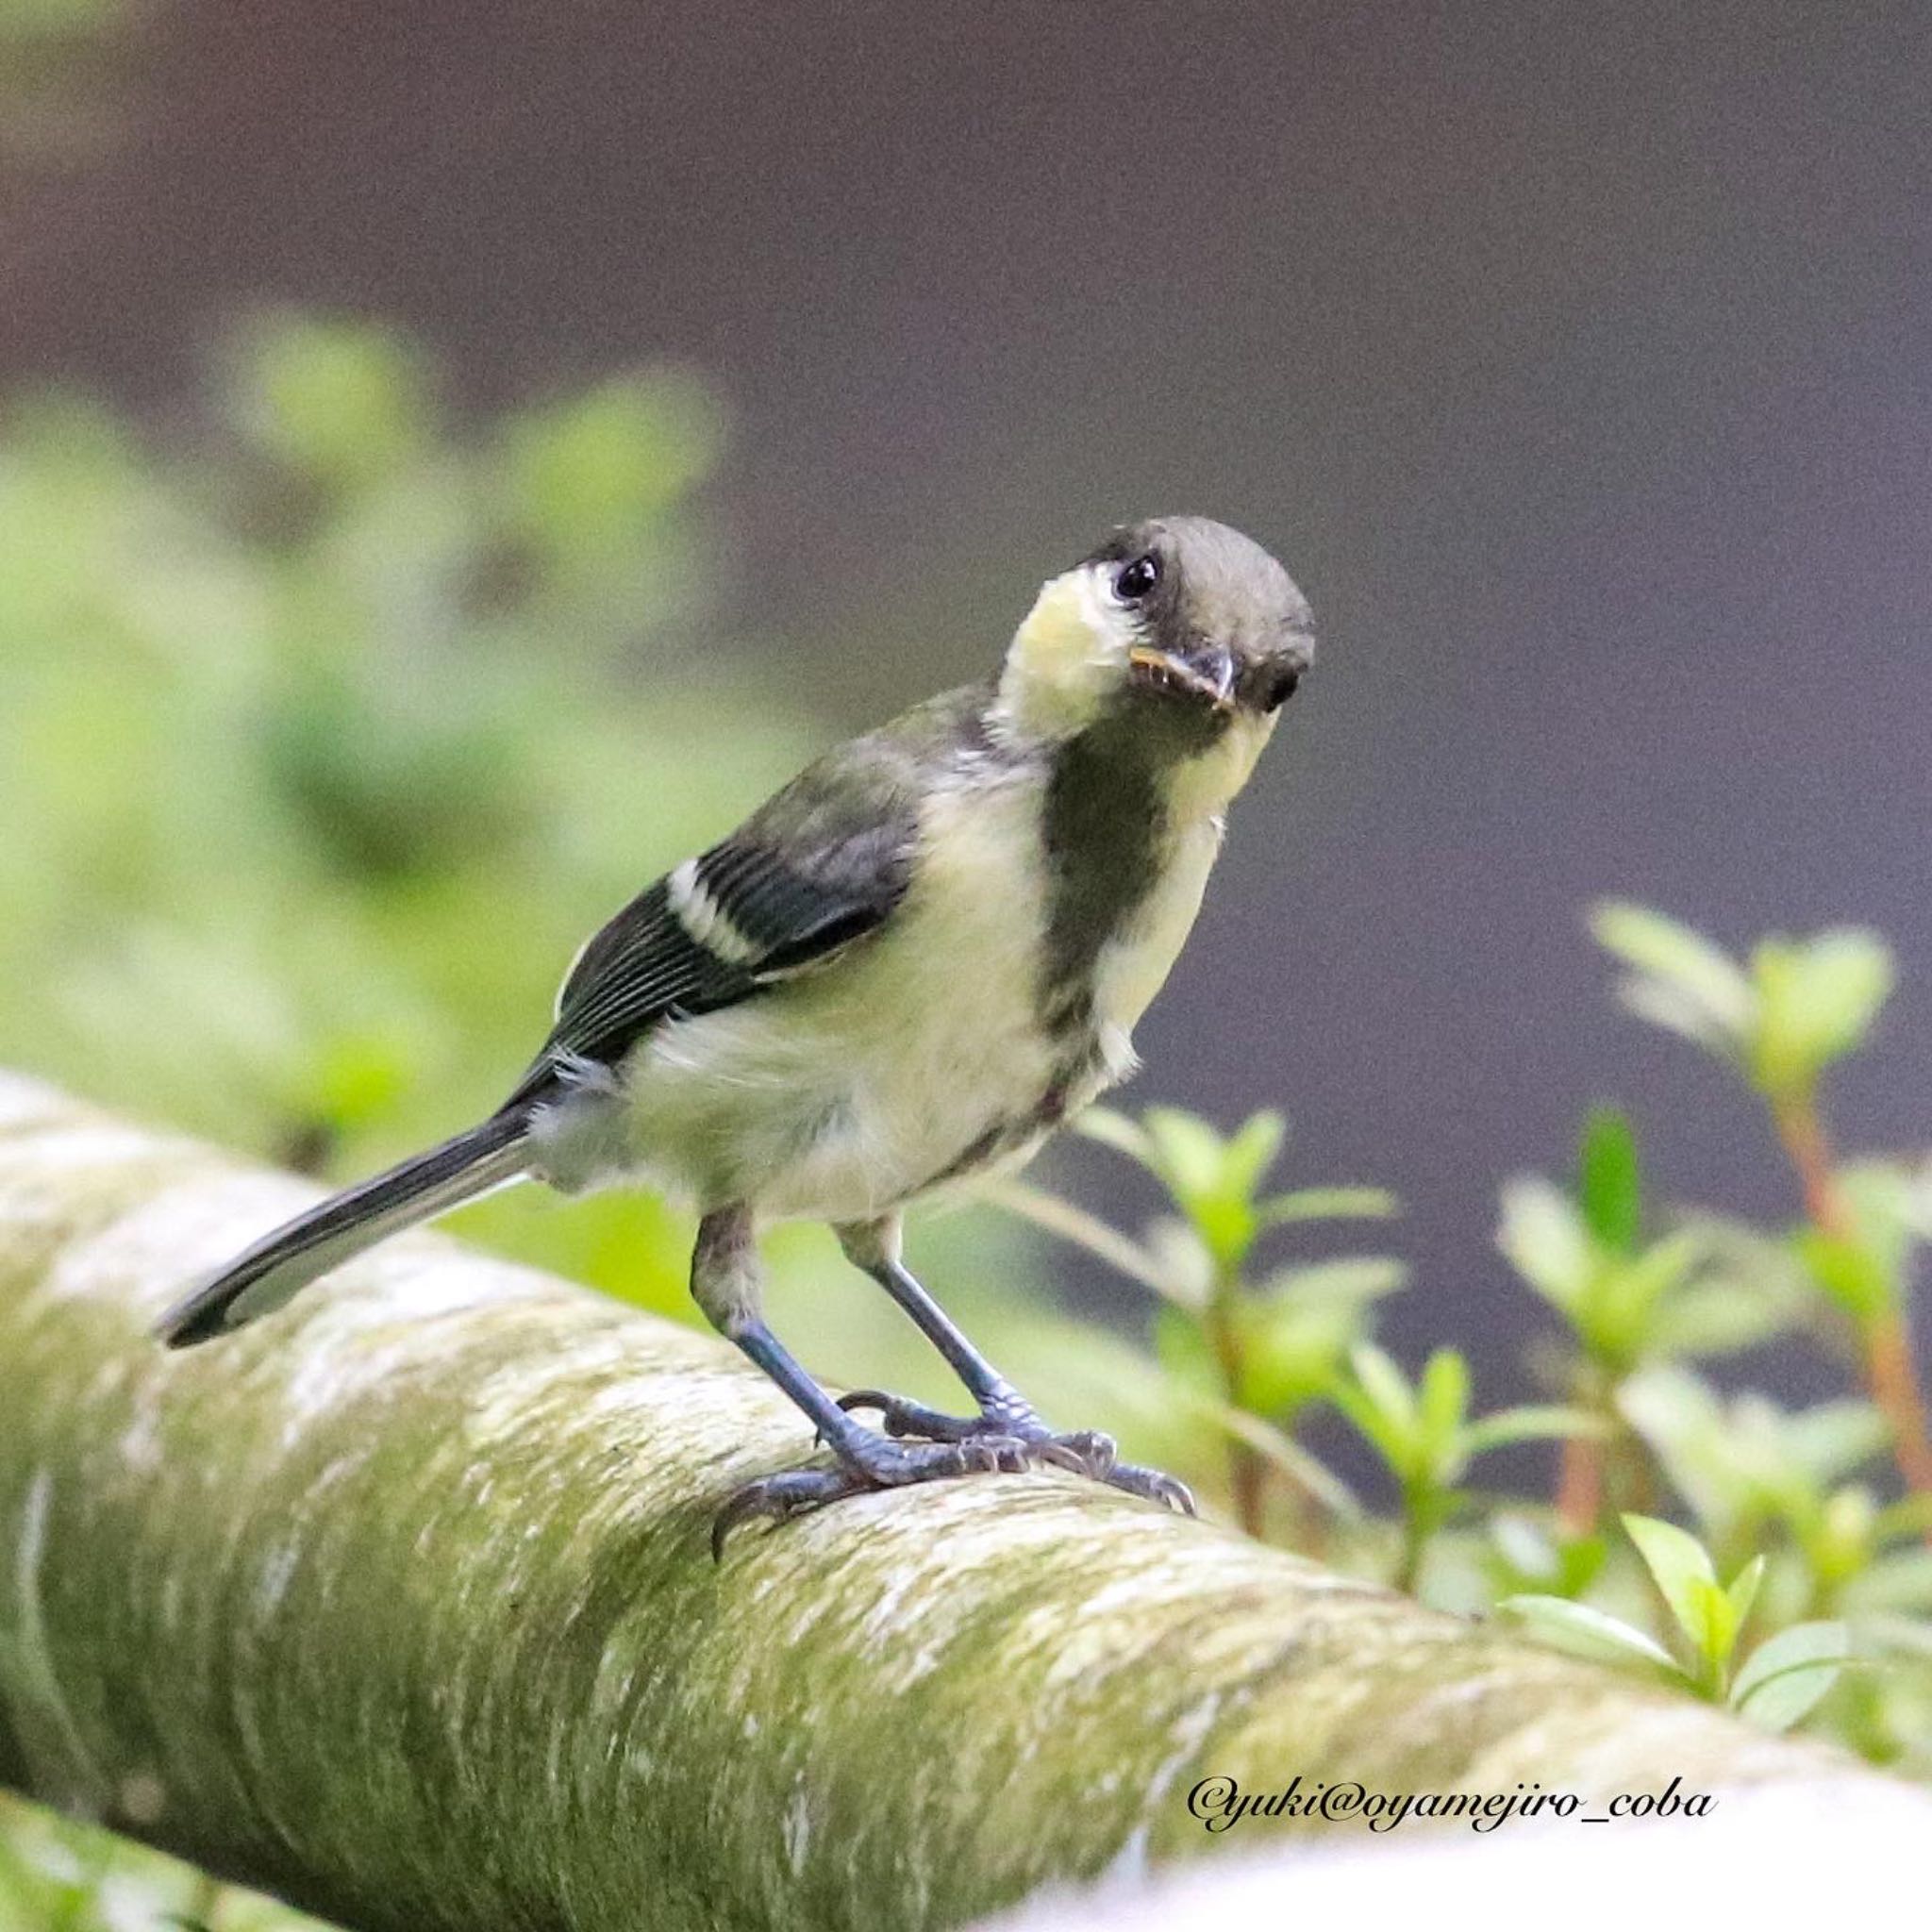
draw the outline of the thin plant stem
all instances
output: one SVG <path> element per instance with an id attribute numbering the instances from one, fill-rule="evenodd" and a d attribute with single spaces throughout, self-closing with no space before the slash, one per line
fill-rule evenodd
<path id="1" fill-rule="evenodd" d="M 1593 1529 L 1602 1514 L 1607 1443 L 1602 1437 L 1570 1436 L 1562 1441 L 1556 1509 L 1561 1532 L 1572 1539 L 1586 1536 Z"/>
<path id="2" fill-rule="evenodd" d="M 1233 1316 L 1241 1286 L 1232 1270 L 1217 1266 L 1202 1318 L 1206 1334 L 1219 1370 L 1226 1401 L 1238 1408 L 1242 1378 L 1241 1345 Z M 1245 1532 L 1260 1540 L 1265 1532 L 1267 1461 L 1249 1442 L 1230 1435 L 1227 1448 L 1230 1495 L 1237 1521 Z"/>
<path id="3" fill-rule="evenodd" d="M 981 1198 L 1030 1221 L 1057 1237 L 1083 1248 L 1168 1301 L 1198 1315 L 1198 1307 L 1180 1292 L 1143 1246 L 1096 1216 L 1054 1194 L 1023 1182 L 1007 1180 L 983 1189 Z"/>
<path id="4" fill-rule="evenodd" d="M 1908 1487 L 1917 1492 L 1932 1491 L 1932 1437 L 1928 1437 L 1925 1398 L 1917 1377 L 1906 1311 L 1901 1306 L 1857 1326 L 1869 1393 L 1888 1424 L 1897 1467 Z M 1853 1244 L 1860 1238 L 1857 1222 L 1837 1171 L 1831 1144 L 1814 1098 L 1807 1093 L 1774 1102 L 1773 1111 L 1777 1132 L 1800 1181 L 1808 1216 L 1814 1226 L 1830 1240 Z"/>
<path id="5" fill-rule="evenodd" d="M 1424 1519 L 1419 1499 L 1406 1483 L 1403 1495 L 1400 1553 L 1391 1587 L 1405 1595 L 1414 1596 L 1432 1531 Z"/>

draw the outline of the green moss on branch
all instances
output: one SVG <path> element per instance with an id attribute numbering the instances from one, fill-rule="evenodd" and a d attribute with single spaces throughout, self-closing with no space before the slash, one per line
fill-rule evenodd
<path id="1" fill-rule="evenodd" d="M 943 1926 L 1039 1887 L 1220 1845 L 1188 1811 L 1187 1791 L 1210 1773 L 1258 1790 L 1329 1777 L 1378 1787 L 1507 1790 L 1522 1779 L 1605 1793 L 1681 1776 L 1693 1787 L 1868 1776 L 1824 1752 L 1759 1736 L 1726 1719 L 1056 1473 L 960 1482 L 851 1503 L 772 1533 L 743 1532 L 714 1568 L 707 1527 L 729 1487 L 802 1451 L 798 1418 L 720 1344 L 428 1236 L 399 1240 L 233 1341 L 170 1356 L 145 1328 L 181 1282 L 307 1197 L 306 1187 L 124 1125 L 27 1082 L 0 1082 L 0 1779 L 359 1927 Z"/>

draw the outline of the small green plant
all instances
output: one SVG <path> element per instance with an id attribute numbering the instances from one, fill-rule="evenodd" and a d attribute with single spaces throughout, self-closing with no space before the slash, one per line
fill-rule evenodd
<path id="1" fill-rule="evenodd" d="M 1396 1481 L 1401 1509 L 1400 1556 L 1392 1577 L 1398 1589 L 1415 1589 L 1430 1541 L 1469 1500 L 1459 1486 L 1471 1461 L 1490 1451 L 1525 1441 L 1588 1436 L 1597 1428 L 1593 1419 L 1577 1409 L 1551 1407 L 1517 1407 L 1475 1418 L 1470 1416 L 1471 1379 L 1467 1363 L 1456 1349 L 1438 1348 L 1412 1384 L 1392 1358 L 1374 1345 L 1361 1342 L 1350 1352 L 1351 1377 L 1335 1385 L 1330 1392 L 1338 1408 L 1378 1454 Z"/>
<path id="2" fill-rule="evenodd" d="M 1824 1616 L 1856 1606 L 1932 1612 L 1932 1557 L 1920 1541 L 1931 1511 L 1923 1496 L 1883 1502 L 1869 1484 L 1849 1479 L 1884 1452 L 1889 1438 L 1884 1419 L 1869 1402 L 1845 1398 L 1792 1413 L 1754 1391 L 1725 1398 L 1693 1374 L 1658 1369 L 1633 1379 L 1620 1394 L 1620 1408 L 1654 1458 L 1670 1490 L 1682 1498 L 1711 1548 L 1734 1563 L 1750 1551 L 1770 1548 L 1792 1557 L 1790 1581 L 1776 1589 L 1794 1615 Z"/>
<path id="3" fill-rule="evenodd" d="M 102 1828 L 65 1819 L 0 1792 L 0 1932 L 325 1932 L 317 1922 L 264 1897 L 228 1887 L 176 1860 L 127 1843 Z"/>
<path id="4" fill-rule="evenodd" d="M 1619 901 L 1598 907 L 1591 922 L 1598 940 L 1626 969 L 1616 990 L 1628 1009 L 1693 1041 L 1734 1071 L 1762 1101 L 1800 1185 L 1806 1218 L 1790 1239 L 1815 1291 L 1848 1331 L 1873 1399 L 1888 1421 L 1892 1455 L 1908 1487 L 1932 1492 L 1932 1442 L 1911 1348 L 1907 1308 L 1908 1267 L 1914 1249 L 1928 1237 L 1924 1168 L 1880 1160 L 1840 1166 L 1823 1116 L 1819 1092 L 1825 1071 L 1865 1042 L 1894 989 L 1895 970 L 1890 951 L 1877 936 L 1859 929 L 1835 929 L 1807 941 L 1765 939 L 1742 963 L 1696 932 L 1655 911 Z"/>
<path id="5" fill-rule="evenodd" d="M 1671 1649 L 1639 1626 L 1598 1607 L 1556 1596 L 1528 1594 L 1506 1598 L 1497 1607 L 1557 1646 L 1653 1673 L 1710 1702 L 1724 1704 L 1768 1729 L 1787 1730 L 1807 1715 L 1829 1692 L 1853 1657 L 1848 1629 L 1839 1622 L 1819 1621 L 1790 1624 L 1746 1652 L 1739 1642 L 1757 1603 L 1767 1566 L 1764 1557 L 1753 1557 L 1724 1584 L 1706 1545 L 1678 1527 L 1655 1517 L 1628 1513 L 1621 1520 L 1670 1618 Z"/>
<path id="6" fill-rule="evenodd" d="M 1357 1513 L 1349 1490 L 1292 1439 L 1291 1429 L 1310 1407 L 1335 1397 L 1350 1350 L 1366 1339 L 1374 1303 L 1402 1287 L 1406 1270 L 1388 1256 L 1351 1256 L 1257 1271 L 1258 1249 L 1277 1230 L 1332 1220 L 1381 1220 L 1397 1212 L 1392 1195 L 1367 1186 L 1323 1186 L 1276 1192 L 1267 1186 L 1287 1137 L 1280 1114 L 1260 1112 L 1225 1137 L 1193 1113 L 1152 1107 L 1137 1121 L 1107 1108 L 1091 1109 L 1080 1131 L 1137 1162 L 1158 1181 L 1174 1208 L 1138 1240 L 1041 1191 L 1009 1183 L 997 1197 L 1044 1228 L 1085 1246 L 1162 1298 L 1156 1326 L 1157 1354 L 1174 1389 L 1220 1428 L 1225 1440 L 1229 1491 L 1237 1519 L 1255 1535 L 1265 1530 L 1273 1490 L 1306 1534 L 1309 1503 L 1346 1517 Z"/>
<path id="7" fill-rule="evenodd" d="M 1641 1457 L 1634 1455 L 1617 1397 L 1630 1376 L 1645 1364 L 1722 1353 L 1762 1341 L 1789 1324 L 1792 1311 L 1763 1279 L 1740 1277 L 1714 1228 L 1695 1221 L 1647 1240 L 1644 1188 L 1635 1131 L 1622 1111 L 1603 1107 L 1589 1115 L 1579 1145 L 1574 1191 L 1538 1175 L 1521 1176 L 1503 1187 L 1497 1243 L 1517 1273 L 1562 1319 L 1570 1340 L 1557 1368 L 1569 1400 L 1598 1424 L 1569 1439 L 1557 1501 L 1560 1519 L 1571 1535 L 1585 1535 L 1609 1504 L 1642 1501 L 1646 1478 Z"/>

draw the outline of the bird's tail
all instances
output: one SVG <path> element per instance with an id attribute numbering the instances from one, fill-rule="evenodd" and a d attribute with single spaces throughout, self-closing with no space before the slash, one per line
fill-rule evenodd
<path id="1" fill-rule="evenodd" d="M 362 1183 L 337 1193 L 271 1232 L 176 1302 L 156 1324 L 156 1335 L 173 1348 L 203 1342 L 280 1307 L 308 1283 L 390 1235 L 518 1178 L 525 1168 L 523 1145 L 528 1124 L 526 1111 L 504 1112 Z"/>

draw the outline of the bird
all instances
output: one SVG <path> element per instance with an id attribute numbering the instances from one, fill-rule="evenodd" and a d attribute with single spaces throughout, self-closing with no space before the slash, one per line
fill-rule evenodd
<path id="1" fill-rule="evenodd" d="M 660 876 L 587 940 L 564 977 L 548 1037 L 504 1103 L 480 1124 L 296 1215 L 183 1294 L 156 1325 L 170 1347 L 198 1345 L 258 1319 L 375 1242 L 515 1180 L 537 1179 L 569 1195 L 615 1185 L 647 1185 L 696 1210 L 690 1289 L 702 1313 L 798 1407 L 832 1457 L 759 1476 L 736 1490 L 715 1516 L 712 1554 L 741 1522 L 787 1519 L 859 1493 L 972 1474 L 1057 1464 L 1178 1511 L 1194 1513 L 1187 1487 L 1162 1472 L 1124 1461 L 1100 1431 L 1057 1432 L 957 1326 L 904 1262 L 904 1210 L 1019 1168 L 1060 1127 L 1138 1068 L 1131 1037 L 1193 927 L 1226 818 L 1314 657 L 1309 606 L 1282 565 L 1249 537 L 1208 518 L 1169 515 L 1125 524 L 1041 588 L 992 675 L 933 698 L 817 758 L 720 841 Z M 974 1412 L 957 1416 L 873 1389 L 832 1396 L 788 1350 L 764 1319 L 758 1238 L 762 1225 L 798 1218 L 830 1224 L 846 1256 L 908 1315 L 963 1384 Z"/>

